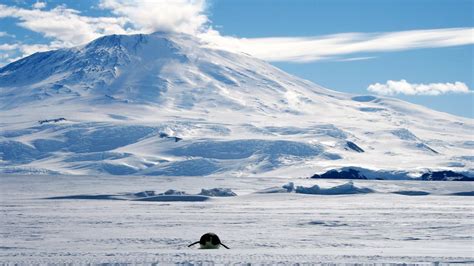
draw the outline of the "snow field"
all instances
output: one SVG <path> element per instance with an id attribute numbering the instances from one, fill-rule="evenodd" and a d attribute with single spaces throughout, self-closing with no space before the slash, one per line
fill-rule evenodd
<path id="1" fill-rule="evenodd" d="M 294 193 L 263 193 L 257 191 L 287 183 L 288 179 L 264 178 L 156 177 L 115 177 L 83 176 L 79 178 L 68 176 L 3 176 L 2 181 L 1 209 L 2 247 L 0 251 L 3 262 L 36 263 L 60 262 L 123 263 L 188 263 L 192 265 L 203 263 L 273 263 L 280 262 L 284 265 L 298 262 L 383 263 L 472 262 L 474 207 L 470 196 L 453 196 L 449 194 L 474 190 L 471 183 L 458 182 L 374 181 L 355 181 L 353 187 L 373 189 L 374 193 L 334 195 L 313 195 Z M 186 191 L 191 194 L 198 194 L 201 187 L 228 187 L 238 195 L 233 197 L 214 197 L 202 202 L 155 202 L 87 199 L 43 199 L 49 197 L 71 195 L 120 194 L 126 191 L 164 191 L 174 188 L 169 194 L 180 194 L 175 191 Z M 198 240 L 200 235 L 208 231 L 215 232 L 232 249 L 208 251 L 187 248 L 188 244 Z M 335 180 L 292 179 L 295 185 L 310 188 L 317 184 L 322 190 L 347 187 L 347 183 Z M 398 191 L 426 191 L 429 195 L 401 195 L 391 193 Z M 153 197 L 155 193 L 143 192 L 136 197 Z"/>

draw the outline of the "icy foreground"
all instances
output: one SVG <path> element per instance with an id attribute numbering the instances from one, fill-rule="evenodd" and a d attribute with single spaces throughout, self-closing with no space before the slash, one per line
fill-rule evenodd
<path id="1" fill-rule="evenodd" d="M 349 166 L 393 172 L 404 171 L 409 175 L 418 176 L 428 170 L 449 170 L 473 174 L 473 120 L 449 115 L 390 98 L 348 95 L 329 90 L 287 74 L 264 62 L 245 55 L 209 49 L 193 37 L 177 34 L 155 33 L 150 35 L 107 36 L 80 47 L 34 54 L 0 69 L 0 171 L 4 173 L 27 174 L 74 174 L 197 176 L 216 175 L 237 176 L 311 176 L 331 169 Z"/>
<path id="2" fill-rule="evenodd" d="M 474 207 L 472 198 L 474 187 L 473 182 L 383 181 L 357 180 L 352 184 L 337 180 L 254 178 L 172 177 L 168 178 L 156 177 L 52 176 L 15 176 L 1 176 L 0 210 L 2 214 L 0 221 L 1 235 L 0 256 L 3 263 L 19 263 L 25 265 L 55 263 L 92 264 L 105 263 L 152 263 L 188 265 L 204 265 L 240 263 L 292 265 L 299 263 L 473 263 Z M 201 193 L 201 188 L 226 187 L 237 194 L 227 197 L 211 196 L 205 201 L 181 202 L 141 201 L 133 199 L 156 197 L 158 193 L 173 190 L 169 195 L 184 197 L 180 190 L 193 195 Z M 208 231 L 215 232 L 232 249 L 202 250 L 186 247 Z M 304 194 L 292 192 L 302 188 L 310 188 L 320 194 Z M 102 195 L 101 198 L 81 198 L 76 195 Z M 289 180 L 295 184 L 281 186 Z M 116 199 L 103 195 L 115 195 Z"/>

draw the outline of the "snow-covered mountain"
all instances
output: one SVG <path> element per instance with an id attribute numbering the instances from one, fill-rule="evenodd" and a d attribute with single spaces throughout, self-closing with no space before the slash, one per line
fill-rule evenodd
<path id="1" fill-rule="evenodd" d="M 352 166 L 367 169 L 390 171 L 406 171 L 414 174 L 430 170 L 474 171 L 473 139 L 474 121 L 435 111 L 395 99 L 370 96 L 359 96 L 335 92 L 288 74 L 267 63 L 244 54 L 233 53 L 212 49 L 192 36 L 159 32 L 148 35 L 115 35 L 102 37 L 84 46 L 33 54 L 0 69 L 0 171 L 4 173 L 121 174 L 156 175 L 310 176 L 331 169 Z"/>

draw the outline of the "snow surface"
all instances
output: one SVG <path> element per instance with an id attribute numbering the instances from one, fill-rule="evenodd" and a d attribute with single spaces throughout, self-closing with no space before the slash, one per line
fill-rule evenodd
<path id="1" fill-rule="evenodd" d="M 377 171 L 419 175 L 429 170 L 450 170 L 472 173 L 474 168 L 472 157 L 474 123 L 472 119 L 457 117 L 394 99 L 367 95 L 356 96 L 333 91 L 290 75 L 262 61 L 245 55 L 210 49 L 191 36 L 158 32 L 150 35 L 115 35 L 102 37 L 86 45 L 74 48 L 38 53 L 10 64 L 0 69 L 0 172 L 22 174 L 56 174 L 85 175 L 89 174 L 191 176 L 310 176 L 332 169 L 351 166 Z"/>
<path id="2" fill-rule="evenodd" d="M 444 263 L 474 263 L 473 240 L 474 232 L 473 182 L 388 181 L 360 180 L 349 183 L 339 180 L 329 180 L 274 178 L 161 177 L 119 176 L 38 176 L 4 175 L 0 177 L 1 192 L 0 197 L 0 223 L 1 233 L 0 256 L 4 264 L 92 264 L 107 263 L 201 265 L 245 263 L 283 265 L 326 263 L 415 263 L 419 264 Z M 229 188 L 238 195 L 231 197 L 209 197 L 204 201 L 138 201 L 133 199 L 160 197 L 194 197 L 204 188 L 211 187 Z M 230 250 L 202 250 L 186 247 L 208 231 L 217 233 Z M 313 190 L 325 192 L 335 191 L 339 193 L 292 194 L 301 187 Z M 269 187 L 282 187 L 285 193 L 254 193 Z M 359 189 L 370 189 L 372 193 L 346 194 Z M 99 197 L 67 198 L 75 195 L 86 195 Z M 152 191 L 165 191 L 162 195 Z M 294 183 L 284 185 L 288 180 Z"/>

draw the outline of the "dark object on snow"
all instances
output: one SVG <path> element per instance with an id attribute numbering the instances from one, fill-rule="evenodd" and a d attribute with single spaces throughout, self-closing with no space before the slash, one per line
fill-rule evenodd
<path id="1" fill-rule="evenodd" d="M 430 195 L 430 193 L 429 192 L 421 191 L 396 191 L 391 193 L 396 194 L 408 196 L 423 196 Z"/>
<path id="2" fill-rule="evenodd" d="M 55 119 L 43 120 L 39 120 L 38 123 L 41 124 L 54 122 L 55 123 L 62 121 L 66 121 L 66 119 L 64 118 L 57 118 Z"/>
<path id="3" fill-rule="evenodd" d="M 452 193 L 448 195 L 459 196 L 474 196 L 474 191 L 468 191 L 464 192 L 462 192 Z"/>
<path id="4" fill-rule="evenodd" d="M 474 177 L 469 177 L 460 173 L 457 173 L 450 170 L 445 170 L 447 171 L 439 171 L 429 172 L 422 175 L 421 178 L 422 180 L 435 181 L 474 181 Z"/>
<path id="5" fill-rule="evenodd" d="M 190 247 L 199 243 L 201 249 L 218 249 L 220 246 L 221 245 L 227 249 L 229 249 L 229 247 L 228 247 L 222 243 L 217 235 L 213 233 L 207 233 L 203 235 L 202 235 L 199 241 L 197 241 L 187 246 Z"/>
<path id="6" fill-rule="evenodd" d="M 360 153 L 362 153 L 365 151 L 353 142 L 349 141 L 348 142 L 347 140 L 346 145 L 348 148 Z"/>
<path id="7" fill-rule="evenodd" d="M 342 170 L 340 171 L 336 170 L 332 170 L 328 171 L 323 174 L 320 175 L 316 174 L 311 177 L 312 178 L 334 179 L 368 179 L 358 171 L 353 169 L 348 169 L 346 170 Z"/>
<path id="8" fill-rule="evenodd" d="M 162 138 L 174 139 L 175 142 L 178 142 L 182 140 L 182 138 L 170 136 L 166 133 L 161 132 L 160 134 L 159 132 L 159 137 Z"/>
<path id="9" fill-rule="evenodd" d="M 429 151 L 436 154 L 438 154 L 440 153 L 435 150 L 431 148 L 427 145 L 423 143 L 417 143 L 416 146 L 417 148 L 421 148 Z"/>

